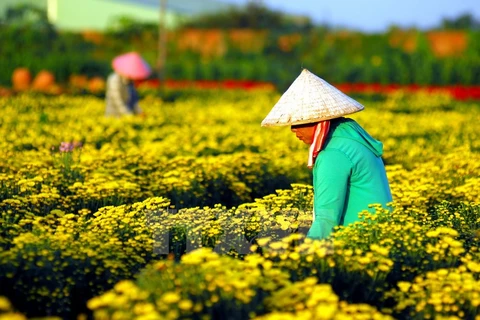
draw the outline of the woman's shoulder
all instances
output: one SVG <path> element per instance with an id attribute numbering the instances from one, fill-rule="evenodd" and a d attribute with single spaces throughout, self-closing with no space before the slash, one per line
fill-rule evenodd
<path id="1" fill-rule="evenodd" d="M 114 73 L 110 73 L 107 78 L 107 80 L 116 80 L 118 79 L 119 81 L 120 77 L 117 73 L 113 72 Z"/>
<path id="2" fill-rule="evenodd" d="M 338 117 L 340 118 L 336 118 L 329 120 L 331 121 L 331 125 L 336 126 L 353 125 L 351 124 L 358 125 L 358 124 L 354 119 L 350 118 L 342 117 Z"/>
<path id="3" fill-rule="evenodd" d="M 107 78 L 107 86 L 114 86 L 118 87 L 123 85 L 123 83 L 122 79 L 119 74 L 115 73 L 111 73 Z"/>

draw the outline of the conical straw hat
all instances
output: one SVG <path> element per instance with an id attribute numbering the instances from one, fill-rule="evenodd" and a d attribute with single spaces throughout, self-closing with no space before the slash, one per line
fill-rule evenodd
<path id="1" fill-rule="evenodd" d="M 346 95 L 319 77 L 315 75 L 305 68 L 301 73 L 281 97 L 261 124 L 263 126 L 282 126 L 303 124 L 322 121 L 336 118 L 363 110 L 365 107 L 358 102 Z"/>
<path id="2" fill-rule="evenodd" d="M 112 64 L 113 69 L 119 74 L 133 80 L 138 80 L 146 78 L 150 75 L 151 71 L 150 67 L 146 61 L 136 52 L 130 52 L 116 57 L 113 61 Z"/>

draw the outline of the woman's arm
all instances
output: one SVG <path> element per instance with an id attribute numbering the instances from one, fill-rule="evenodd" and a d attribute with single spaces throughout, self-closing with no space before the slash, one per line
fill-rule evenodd
<path id="1" fill-rule="evenodd" d="M 323 150 L 320 154 L 316 161 L 314 168 L 314 214 L 315 218 L 311 228 L 307 236 L 314 239 L 323 239 L 328 237 L 331 233 L 334 227 L 340 224 L 344 211 L 349 181 L 353 165 L 349 158 L 342 152 L 338 150 Z"/>

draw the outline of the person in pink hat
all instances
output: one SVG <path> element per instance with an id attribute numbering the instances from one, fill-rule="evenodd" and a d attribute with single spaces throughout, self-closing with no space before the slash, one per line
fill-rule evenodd
<path id="1" fill-rule="evenodd" d="M 106 93 L 106 116 L 117 117 L 127 115 L 144 114 L 138 103 L 139 99 L 138 94 L 134 86 L 133 80 L 139 80 L 147 78 L 150 74 L 151 70 L 149 66 L 139 54 L 134 52 L 130 52 L 116 57 L 113 61 L 112 65 L 114 72 L 107 78 Z"/>

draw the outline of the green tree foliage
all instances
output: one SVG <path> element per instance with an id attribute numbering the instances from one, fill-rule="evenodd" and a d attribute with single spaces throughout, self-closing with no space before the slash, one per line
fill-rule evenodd
<path id="1" fill-rule="evenodd" d="M 19 5 L 6 10 L 5 16 L 0 21 L 2 48 L 2 55 L 23 53 L 21 51 L 33 51 L 36 55 L 41 54 L 43 47 L 49 48 L 58 37 L 57 32 L 52 24 L 48 20 L 46 12 L 39 8 L 29 5 Z"/>
<path id="2" fill-rule="evenodd" d="M 28 67 L 34 74 L 43 69 L 51 71 L 59 82 L 66 82 L 71 74 L 103 75 L 109 66 L 103 62 L 93 59 L 92 54 L 95 47 L 92 43 L 86 42 L 79 33 L 58 32 L 49 21 L 45 10 L 31 5 L 19 5 L 7 9 L 5 15 L 0 21 L 0 36 L 2 59 L 0 59 L 0 84 L 6 85 L 10 83 L 11 75 L 16 67 Z"/>
<path id="3" fill-rule="evenodd" d="M 158 24 L 154 23 L 146 22 L 140 22 L 128 16 L 121 16 L 108 26 L 105 34 L 117 37 L 121 37 L 124 39 L 131 39 L 135 37 L 141 36 L 144 32 L 158 33 Z"/>
<path id="4" fill-rule="evenodd" d="M 206 28 L 238 28 L 261 29 L 268 29 L 280 31 L 298 32 L 311 30 L 313 26 L 311 19 L 306 17 L 291 17 L 279 11 L 272 10 L 265 6 L 262 2 L 256 1 L 250 1 L 246 6 L 240 7 L 232 7 L 228 10 L 224 12 L 211 14 L 207 14 L 196 17 L 185 23 L 185 27 Z"/>
<path id="5" fill-rule="evenodd" d="M 435 57 L 426 33 L 413 30 L 402 33 L 401 29 L 382 34 L 369 35 L 351 31 L 339 32 L 324 26 L 314 26 L 309 19 L 290 17 L 280 12 L 271 10 L 258 1 L 252 1 L 245 7 L 232 7 L 229 11 L 196 17 L 186 23 L 184 27 L 201 28 L 214 28 L 219 30 L 238 29 L 261 29 L 269 33 L 260 49 L 248 53 L 238 46 L 225 45 L 227 50 L 219 55 L 205 55 L 197 48 L 180 48 L 176 31 L 172 30 L 167 50 L 168 60 L 166 67 L 166 78 L 181 80 L 216 80 L 235 79 L 273 82 L 281 90 L 285 89 L 304 67 L 310 69 L 320 76 L 334 83 L 348 82 L 415 84 L 437 84 L 441 85 L 456 84 L 474 85 L 480 83 L 480 31 L 472 29 L 477 23 L 469 14 L 443 23 L 450 28 L 471 28 L 467 32 L 467 47 L 461 56 Z M 0 85 L 9 85 L 13 70 L 17 67 L 28 67 L 34 74 L 43 69 L 52 71 L 59 82 L 66 82 L 71 74 L 98 75 L 105 77 L 110 71 L 110 60 L 119 53 L 133 50 L 141 52 L 148 62 L 153 63 L 157 56 L 158 25 L 138 21 L 128 17 L 122 17 L 112 24 L 102 36 L 102 44 L 96 45 L 87 41 L 78 33 L 58 32 L 49 22 L 44 10 L 30 6 L 20 6 L 9 9 L 0 22 L 0 37 L 2 58 L 0 62 Z M 287 50 L 279 45 L 281 37 L 296 38 Z M 406 50 L 402 47 L 402 43 L 413 31 L 413 48 Z M 396 45 L 390 44 L 395 31 L 400 34 L 400 42 Z"/>
<path id="6" fill-rule="evenodd" d="M 456 18 L 448 19 L 449 18 L 444 18 L 441 24 L 441 28 L 443 29 L 450 30 L 480 30 L 480 21 L 476 19 L 475 18 L 472 14 L 468 13 L 460 16 Z"/>
<path id="7" fill-rule="evenodd" d="M 7 25 L 11 27 L 24 28 L 28 27 L 44 31 L 50 34 L 55 34 L 55 30 L 52 24 L 48 21 L 47 12 L 44 10 L 38 7 L 26 4 L 21 4 L 16 6 L 7 8 L 4 17 L 0 17 L 0 24 L 4 26 Z"/>

